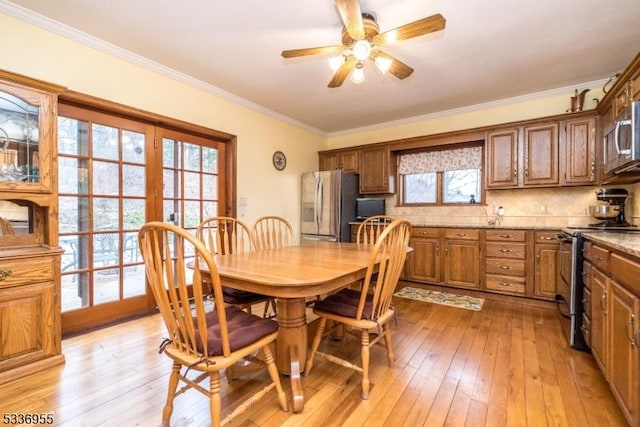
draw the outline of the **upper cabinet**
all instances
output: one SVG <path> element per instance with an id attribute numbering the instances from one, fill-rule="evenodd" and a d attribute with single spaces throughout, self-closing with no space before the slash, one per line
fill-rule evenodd
<path id="1" fill-rule="evenodd" d="M 320 170 L 332 170 L 337 169 L 352 173 L 359 173 L 359 150 L 348 150 L 344 151 L 339 151 L 323 152 L 319 153 Z"/>
<path id="2" fill-rule="evenodd" d="M 596 180 L 596 152 L 595 148 L 596 122 L 596 117 L 589 117 L 566 120 L 564 128 L 565 143 L 565 151 L 566 155 L 564 180 L 567 185 L 584 185 L 595 184 Z"/>
<path id="3" fill-rule="evenodd" d="M 486 138 L 486 189 L 537 187 L 549 187 L 571 185 L 589 185 L 596 182 L 595 117 L 592 113 L 583 114 L 574 118 L 567 116 L 546 122 L 534 123 L 488 131 Z"/>
<path id="4" fill-rule="evenodd" d="M 559 181 L 559 144 L 558 121 L 548 123 L 536 124 L 496 130 L 487 133 L 486 142 L 486 166 L 487 170 L 486 183 L 487 189 L 558 185 Z"/>
<path id="5" fill-rule="evenodd" d="M 53 149 L 55 141 L 55 127 L 54 123 L 56 103 L 56 98 L 55 94 L 9 81 L 0 81 L 0 191 L 48 193 L 53 191 Z"/>
<path id="6" fill-rule="evenodd" d="M 360 150 L 360 193 L 365 194 L 380 194 L 393 193 L 395 190 L 394 181 L 395 183 L 395 159 L 391 152 L 389 147 L 380 145 L 370 148 L 364 148 Z"/>

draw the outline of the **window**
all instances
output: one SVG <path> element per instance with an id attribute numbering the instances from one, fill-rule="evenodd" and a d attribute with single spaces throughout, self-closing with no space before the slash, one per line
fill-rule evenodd
<path id="1" fill-rule="evenodd" d="M 470 204 L 482 202 L 482 176 L 481 172 L 482 158 L 482 147 L 478 145 L 470 147 L 433 150 L 400 155 L 399 168 L 402 204 L 407 205 L 444 204 Z"/>

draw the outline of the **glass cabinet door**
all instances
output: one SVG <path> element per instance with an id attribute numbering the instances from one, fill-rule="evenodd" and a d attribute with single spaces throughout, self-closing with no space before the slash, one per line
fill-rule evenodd
<path id="1" fill-rule="evenodd" d="M 44 92 L 0 81 L 0 191 L 7 191 L 50 192 L 52 180 L 51 173 L 52 150 L 50 142 L 54 128 L 52 122 L 53 96 Z"/>

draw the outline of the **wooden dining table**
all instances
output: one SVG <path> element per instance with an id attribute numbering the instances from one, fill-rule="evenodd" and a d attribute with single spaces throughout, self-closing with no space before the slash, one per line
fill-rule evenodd
<path id="1" fill-rule="evenodd" d="M 277 318 L 279 329 L 276 345 L 276 363 L 280 372 L 290 376 L 294 412 L 300 412 L 305 404 L 301 377 L 307 357 L 307 336 L 306 303 L 308 298 L 333 292 L 364 278 L 372 253 L 371 246 L 353 243 L 319 241 L 300 245 L 254 252 L 222 255 L 216 255 L 214 259 L 224 286 L 258 293 L 275 297 L 277 301 Z"/>

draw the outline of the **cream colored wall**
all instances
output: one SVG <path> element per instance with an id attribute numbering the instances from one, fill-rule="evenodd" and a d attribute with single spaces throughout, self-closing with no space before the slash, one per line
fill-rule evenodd
<path id="1" fill-rule="evenodd" d="M 72 90 L 199 125 L 237 135 L 238 147 L 238 195 L 247 205 L 237 210 L 244 221 L 251 222 L 258 216 L 270 213 L 285 216 L 299 229 L 299 200 L 300 176 L 302 172 L 317 169 L 317 151 L 325 148 L 325 138 L 255 111 L 211 93 L 207 88 L 189 85 L 36 27 L 0 13 L 0 36 L 5 42 L 0 45 L 1 67 L 6 70 L 64 86 Z M 277 149 L 287 154 L 288 164 L 284 171 L 278 173 L 272 165 L 272 155 Z"/>

